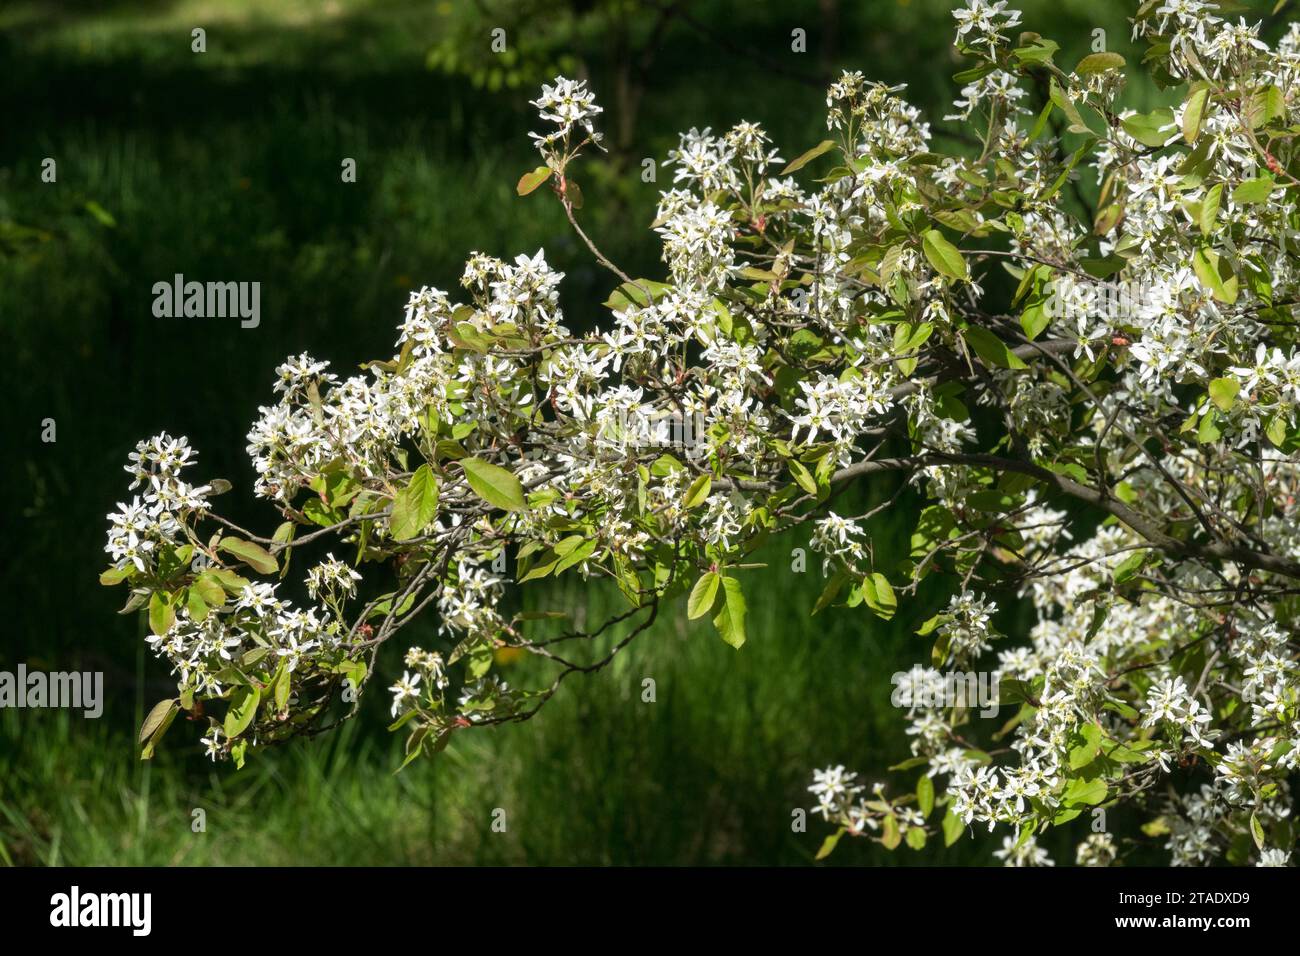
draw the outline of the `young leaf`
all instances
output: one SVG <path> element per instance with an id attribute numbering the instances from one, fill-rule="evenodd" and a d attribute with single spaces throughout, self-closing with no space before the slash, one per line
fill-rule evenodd
<path id="1" fill-rule="evenodd" d="M 1123 129 L 1138 142 L 1149 147 L 1161 147 L 1173 136 L 1173 112 L 1167 108 L 1161 108 L 1146 114 L 1136 114 L 1120 121 Z"/>
<path id="2" fill-rule="evenodd" d="M 928 817 L 934 805 L 935 793 L 933 778 L 923 774 L 918 781 L 916 789 L 918 808 L 923 815 Z"/>
<path id="3" fill-rule="evenodd" d="M 1186 100 L 1182 122 L 1182 131 L 1185 142 L 1190 145 L 1194 144 L 1199 136 L 1209 95 L 1209 86 L 1199 86 L 1192 89 Z"/>
<path id="4" fill-rule="evenodd" d="M 708 497 L 711 486 L 711 476 L 706 472 L 697 477 L 688 488 L 683 499 L 683 507 L 689 510 L 704 503 Z"/>
<path id="5" fill-rule="evenodd" d="M 1208 390 L 1210 398 L 1219 409 L 1224 412 L 1230 411 L 1234 404 L 1240 389 L 1240 384 L 1236 379 L 1223 377 L 1215 379 L 1210 383 Z"/>
<path id="6" fill-rule="evenodd" d="M 127 579 L 135 568 L 130 564 L 121 568 L 115 568 L 104 571 L 100 576 L 99 580 L 102 585 L 111 586 L 118 584 Z"/>
<path id="7" fill-rule="evenodd" d="M 196 587 L 192 586 L 186 590 L 186 606 L 192 619 L 199 622 L 204 621 L 208 615 L 209 609 L 200 592 Z"/>
<path id="8" fill-rule="evenodd" d="M 843 827 L 825 838 L 815 857 L 815 860 L 822 860 L 829 856 L 834 850 L 840 839 L 846 831 Z"/>
<path id="9" fill-rule="evenodd" d="M 1126 64 L 1124 57 L 1118 53 L 1110 52 L 1099 52 L 1084 57 L 1077 65 L 1074 72 L 1081 77 L 1114 70 L 1121 70 Z"/>
<path id="10" fill-rule="evenodd" d="M 716 572 L 710 571 L 700 577 L 693 588 L 688 599 L 688 619 L 693 620 L 700 618 L 711 611 L 715 602 L 721 578 Z"/>
<path id="11" fill-rule="evenodd" d="M 286 711 L 290 695 L 292 672 L 282 663 L 277 672 L 273 685 L 274 703 L 276 711 L 282 713 Z"/>
<path id="12" fill-rule="evenodd" d="M 898 823 L 897 817 L 891 813 L 883 820 L 882 829 L 881 844 L 887 849 L 892 850 L 898 847 L 901 841 L 901 835 Z"/>
<path id="13" fill-rule="evenodd" d="M 800 488 L 809 494 L 814 495 L 818 494 L 818 486 L 814 477 L 802 463 L 792 458 L 787 462 L 792 475 Z"/>
<path id="14" fill-rule="evenodd" d="M 546 166 L 539 166 L 532 171 L 521 176 L 516 187 L 516 191 L 519 196 L 524 196 L 535 190 L 548 180 L 552 174 L 552 170 Z"/>
<path id="15" fill-rule="evenodd" d="M 1239 293 L 1239 283 L 1226 257 L 1222 257 L 1212 249 L 1202 246 L 1195 250 L 1192 257 L 1193 270 L 1202 284 L 1208 288 L 1216 300 L 1229 305 L 1235 303 Z"/>
<path id="16" fill-rule="evenodd" d="M 278 571 L 279 567 L 276 558 L 259 545 L 236 537 L 223 537 L 217 547 L 233 555 L 260 573 L 267 574 L 272 574 Z"/>
<path id="17" fill-rule="evenodd" d="M 962 821 L 953 811 L 950 805 L 942 821 L 942 828 L 945 847 L 951 847 L 960 837 L 964 829 Z"/>
<path id="18" fill-rule="evenodd" d="M 780 175 L 787 175 L 800 169 L 810 162 L 834 148 L 836 144 L 833 140 L 824 140 L 819 144 L 801 155 L 786 166 Z"/>
<path id="19" fill-rule="evenodd" d="M 236 737 L 247 728 L 255 716 L 261 695 L 258 687 L 250 685 L 243 685 L 236 688 L 233 693 L 230 706 L 225 717 L 223 729 L 227 737 Z"/>
<path id="20" fill-rule="evenodd" d="M 160 636 L 166 633 L 172 625 L 175 619 L 175 610 L 171 602 L 160 592 L 153 592 L 149 602 L 149 625 L 154 634 Z"/>
<path id="21" fill-rule="evenodd" d="M 897 607 L 897 600 L 891 585 L 887 578 L 879 572 L 871 574 L 871 579 L 874 583 L 877 601 L 879 605 L 879 613 L 887 618 L 892 616 Z"/>
<path id="22" fill-rule="evenodd" d="M 1198 224 L 1203 234 L 1211 235 L 1220 208 L 1223 189 L 1223 183 L 1217 183 L 1207 191 L 1206 196 L 1201 205 L 1200 214 L 1198 218 Z"/>
<path id="23" fill-rule="evenodd" d="M 733 577 L 721 577 L 723 593 L 723 605 L 719 613 L 714 619 L 714 624 L 723 640 L 738 650 L 746 641 L 745 621 L 746 605 L 740 582 Z"/>
<path id="24" fill-rule="evenodd" d="M 926 258 L 934 269 L 942 274 L 954 279 L 963 280 L 968 278 L 968 267 L 959 250 L 938 231 L 931 229 L 922 236 L 922 248 Z"/>
<path id="25" fill-rule="evenodd" d="M 180 705 L 177 698 L 170 698 L 158 702 L 144 719 L 138 735 L 138 743 L 143 745 L 162 725 L 170 713 L 174 712 Z"/>

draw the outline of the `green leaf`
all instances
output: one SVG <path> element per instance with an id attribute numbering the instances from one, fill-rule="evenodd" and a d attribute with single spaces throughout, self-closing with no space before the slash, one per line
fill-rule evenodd
<path id="1" fill-rule="evenodd" d="M 1224 377 L 1215 379 L 1210 383 L 1208 390 L 1209 396 L 1214 403 L 1221 411 L 1226 412 L 1230 411 L 1234 404 L 1240 389 L 1240 384 L 1236 379 Z"/>
<path id="2" fill-rule="evenodd" d="M 204 621 L 209 613 L 209 609 L 200 592 L 196 587 L 191 587 L 186 590 L 186 606 L 192 619 L 198 622 Z"/>
<path id="3" fill-rule="evenodd" d="M 910 827 L 906 833 L 905 840 L 908 846 L 912 849 L 918 851 L 924 848 L 926 841 L 926 834 L 923 828 L 917 827 Z"/>
<path id="4" fill-rule="evenodd" d="M 1043 64 L 1051 61 L 1053 55 L 1059 50 L 1059 46 L 1055 41 L 1035 35 L 1027 35 L 1021 37 L 1029 41 L 1014 50 L 1013 54 L 1022 66 L 1029 65 Z"/>
<path id="5" fill-rule="evenodd" d="M 1054 105 L 1050 98 L 1039 114 L 1029 133 L 1028 141 L 1032 143 L 1040 136 L 1046 127 Z"/>
<path id="6" fill-rule="evenodd" d="M 551 548 L 546 548 L 536 559 L 535 563 L 530 566 L 527 571 L 518 577 L 518 583 L 524 583 L 530 580 L 543 578 L 553 573 L 561 557 Z M 521 558 L 521 570 L 524 565 Z"/>
<path id="7" fill-rule="evenodd" d="M 420 535 L 437 514 L 439 482 L 427 462 L 416 470 L 409 484 L 395 495 L 390 520 L 390 527 L 393 537 L 399 541 L 412 539 Z"/>
<path id="8" fill-rule="evenodd" d="M 1050 102 L 1060 109 L 1069 121 L 1069 130 L 1074 132 L 1085 133 L 1090 131 L 1088 126 L 1076 105 L 1067 95 L 1064 89 L 1060 86 L 1055 77 L 1052 77 L 1049 82 L 1049 92 Z"/>
<path id="9" fill-rule="evenodd" d="M 823 589 L 810 615 L 815 616 L 835 599 L 849 579 L 849 574 L 841 568 L 832 576 Z"/>
<path id="10" fill-rule="evenodd" d="M 1276 414 L 1269 422 L 1265 432 L 1268 438 L 1273 445 L 1279 447 L 1287 440 L 1287 418 L 1282 414 Z"/>
<path id="11" fill-rule="evenodd" d="M 969 274 L 967 265 L 959 250 L 938 231 L 931 229 L 922 236 L 922 247 L 924 255 L 934 269 L 942 274 L 954 279 L 963 280 L 967 279 Z"/>
<path id="12" fill-rule="evenodd" d="M 128 578 L 135 569 L 133 565 L 128 564 L 127 566 L 120 568 L 115 568 L 104 571 L 99 577 L 99 581 L 102 585 L 109 586 L 113 586 Z"/>
<path id="13" fill-rule="evenodd" d="M 1198 224 L 1203 234 L 1210 235 L 1213 230 L 1221 203 L 1223 184 L 1219 183 L 1207 190 L 1206 199 L 1202 202 L 1198 219 Z"/>
<path id="14" fill-rule="evenodd" d="M 217 581 L 227 593 L 233 595 L 238 594 L 249 584 L 249 580 L 229 569 L 223 568 L 211 568 L 204 573 L 204 577 L 209 575 Z"/>
<path id="15" fill-rule="evenodd" d="M 1169 834 L 1171 830 L 1165 817 L 1162 816 L 1142 824 L 1140 828 L 1143 833 L 1148 836 L 1155 837 L 1163 836 Z"/>
<path id="16" fill-rule="evenodd" d="M 959 839 L 964 830 L 964 825 L 959 817 L 954 813 L 950 805 L 942 821 L 942 828 L 945 847 L 950 847 Z"/>
<path id="17" fill-rule="evenodd" d="M 745 619 L 746 615 L 746 605 L 740 582 L 735 578 L 727 576 L 721 578 L 724 599 L 722 608 L 713 622 L 724 642 L 738 650 L 746 641 Z"/>
<path id="18" fill-rule="evenodd" d="M 1090 764 L 1097 756 L 1101 749 L 1102 733 L 1100 725 L 1092 723 L 1086 723 L 1080 729 L 1081 743 L 1070 750 L 1069 755 L 1069 766 L 1071 770 L 1078 770 Z"/>
<path id="19" fill-rule="evenodd" d="M 1246 112 L 1247 119 L 1253 129 L 1267 124 L 1273 120 L 1286 115 L 1285 96 L 1279 88 L 1271 85 L 1255 92 L 1250 98 Z"/>
<path id="20" fill-rule="evenodd" d="M 539 166 L 532 171 L 521 176 L 516 187 L 516 191 L 519 196 L 527 195 L 538 188 L 552 176 L 552 170 L 547 166 Z"/>
<path id="21" fill-rule="evenodd" d="M 1122 69 L 1126 64 L 1125 58 L 1119 54 L 1111 52 L 1099 52 L 1084 57 L 1077 65 L 1074 72 L 1081 77 L 1109 71 Z"/>
<path id="22" fill-rule="evenodd" d="M 99 203 L 93 200 L 89 200 L 85 202 L 84 207 L 100 224 L 108 228 L 115 228 L 117 224 L 115 218 Z"/>
<path id="23" fill-rule="evenodd" d="M 278 571 L 279 567 L 276 558 L 259 545 L 236 537 L 225 537 L 218 543 L 218 548 L 233 555 L 260 573 L 267 574 L 272 574 Z"/>
<path id="24" fill-rule="evenodd" d="M 174 717 L 174 713 L 179 707 L 179 700 L 175 698 L 170 698 L 158 702 L 144 719 L 138 735 L 138 743 L 142 745 L 157 732 L 170 717 Z"/>
<path id="25" fill-rule="evenodd" d="M 225 734 L 233 739 L 245 730 L 253 720 L 260 702 L 261 693 L 259 687 L 248 685 L 241 685 L 234 690 L 229 708 L 226 714 L 223 726 Z"/>
<path id="26" fill-rule="evenodd" d="M 992 332 L 979 326 L 970 326 L 961 332 L 964 339 L 975 353 L 988 364 L 1003 368 L 1014 369 L 1027 369 L 1026 363 Z"/>
<path id="27" fill-rule="evenodd" d="M 788 462 L 789 469 L 799 487 L 809 494 L 814 495 L 818 493 L 817 483 L 811 472 L 800 462 L 792 458 Z"/>
<path id="28" fill-rule="evenodd" d="M 926 765 L 929 761 L 927 757 L 912 757 L 886 768 L 890 772 L 900 772 Z"/>
<path id="29" fill-rule="evenodd" d="M 892 850 L 898 847 L 901 841 L 901 836 L 896 816 L 891 813 L 885 817 L 882 826 L 881 844 L 887 849 Z"/>
<path id="30" fill-rule="evenodd" d="M 1032 692 L 1030 685 L 1026 681 L 1010 678 L 1004 678 L 999 681 L 998 701 L 1002 704 L 1012 705 L 1024 702 Z"/>
<path id="31" fill-rule="evenodd" d="M 697 477 L 688 488 L 683 499 L 683 507 L 689 510 L 706 502 L 711 488 L 711 477 L 707 472 Z"/>
<path id="32" fill-rule="evenodd" d="M 1195 143 L 1200 133 L 1210 92 L 1208 86 L 1200 85 L 1193 87 L 1186 98 L 1182 124 L 1182 131 L 1185 142 L 1190 145 Z"/>
<path id="33" fill-rule="evenodd" d="M 883 574 L 876 572 L 863 579 L 859 587 L 859 592 L 870 610 L 878 616 L 885 620 L 891 619 L 895 614 L 897 607 L 896 597 L 888 580 Z"/>
<path id="34" fill-rule="evenodd" d="M 1201 246 L 1194 251 L 1192 261 L 1193 269 L 1201 283 L 1207 287 L 1218 301 L 1230 305 L 1236 302 L 1239 290 L 1238 280 L 1226 258 L 1221 256 L 1207 246 Z"/>
<path id="35" fill-rule="evenodd" d="M 1145 550 L 1137 550 L 1130 554 L 1114 568 L 1112 577 L 1115 584 L 1122 584 L 1131 579 L 1138 573 L 1145 564 L 1150 552 Z"/>
<path id="36" fill-rule="evenodd" d="M 598 544 L 597 538 L 584 538 L 581 542 L 566 553 L 562 553 L 560 560 L 556 564 L 554 572 L 557 576 L 567 569 L 584 561 L 594 553 Z M 555 549 L 559 552 L 559 546 Z"/>
<path id="37" fill-rule="evenodd" d="M 897 608 L 897 600 L 891 585 L 886 577 L 878 571 L 870 575 L 876 589 L 877 599 L 882 607 L 891 611 Z"/>
<path id="38" fill-rule="evenodd" d="M 934 806 L 935 794 L 933 779 L 927 775 L 922 775 L 917 782 L 916 791 L 918 807 L 923 816 L 928 817 Z"/>
<path id="39" fill-rule="evenodd" d="M 815 857 L 815 860 L 822 860 L 829 856 L 834 850 L 839 841 L 846 831 L 844 828 L 840 828 L 833 834 L 827 836 L 823 842 Z"/>
<path id="40" fill-rule="evenodd" d="M 273 684 L 274 704 L 277 712 L 283 713 L 287 710 L 290 694 L 292 673 L 282 661 L 277 673 Z"/>
<path id="41" fill-rule="evenodd" d="M 1233 190 L 1232 197 L 1233 201 L 1240 204 L 1256 204 L 1266 202 L 1269 198 L 1275 186 L 1275 181 L 1272 176 L 1266 175 L 1257 178 L 1244 181 Z"/>
<path id="42" fill-rule="evenodd" d="M 170 601 L 160 592 L 153 592 L 149 602 L 149 624 L 153 634 L 161 636 L 169 630 L 175 619 L 175 610 Z"/>
<path id="43" fill-rule="evenodd" d="M 1062 796 L 1064 804 L 1083 805 L 1096 805 L 1104 802 L 1107 796 L 1107 790 L 1106 781 L 1099 777 L 1088 780 L 1077 778 L 1072 780 Z"/>
<path id="44" fill-rule="evenodd" d="M 1208 409 L 1201 419 L 1197 429 L 1197 442 L 1204 444 L 1216 442 L 1221 438 L 1222 434 L 1217 425 L 1217 412 L 1213 409 Z"/>
<path id="45" fill-rule="evenodd" d="M 1172 109 L 1162 108 L 1146 114 L 1136 114 L 1121 121 L 1122 128 L 1138 142 L 1149 147 L 1160 147 L 1174 135 Z"/>
<path id="46" fill-rule="evenodd" d="M 1265 834 L 1262 825 L 1255 812 L 1252 812 L 1250 818 L 1250 829 L 1252 837 L 1256 846 L 1259 850 L 1263 850 L 1265 846 Z"/>
<path id="47" fill-rule="evenodd" d="M 721 579 L 717 572 L 709 571 L 702 575 L 694 586 L 688 599 L 688 619 L 694 620 L 704 616 L 711 610 L 715 602 Z"/>
<path id="48" fill-rule="evenodd" d="M 1034 302 L 1023 311 L 1020 320 L 1020 324 L 1027 338 L 1032 341 L 1036 339 L 1051 323 L 1052 317 L 1042 302 Z"/>
<path id="49" fill-rule="evenodd" d="M 222 586 L 220 581 L 212 571 L 205 571 L 192 583 L 191 588 L 198 591 L 205 604 L 212 608 L 220 607 L 225 601 L 225 590 Z"/>
<path id="50" fill-rule="evenodd" d="M 472 490 L 481 498 L 490 504 L 507 511 L 521 511 L 527 508 L 522 487 L 517 478 L 508 470 L 477 458 L 465 458 L 460 463 Z"/>
<path id="51" fill-rule="evenodd" d="M 781 175 L 787 175 L 800 169 L 810 162 L 834 148 L 836 144 L 833 140 L 824 140 L 795 159 L 784 168 Z"/>

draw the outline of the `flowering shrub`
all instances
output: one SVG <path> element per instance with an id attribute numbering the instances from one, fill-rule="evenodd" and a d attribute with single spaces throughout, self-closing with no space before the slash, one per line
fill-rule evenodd
<path id="1" fill-rule="evenodd" d="M 466 264 L 461 299 L 429 287 L 411 295 L 393 357 L 343 380 L 306 354 L 288 360 L 247 439 L 263 496 L 285 519 L 268 538 L 238 527 L 211 507 L 225 481 L 194 486 L 180 476 L 195 456 L 185 440 L 162 435 L 140 444 L 127 469 L 144 493 L 110 517 L 108 584 L 128 583 L 131 608 L 148 608 L 151 647 L 178 675 L 178 695 L 154 708 L 141 732 L 146 757 L 179 712 L 208 719 L 207 751 L 242 764 L 251 748 L 325 730 L 351 715 L 382 647 L 432 604 L 440 627 L 438 648 L 409 648 L 391 707 L 410 759 L 441 749 L 457 729 L 529 718 L 572 673 L 599 671 L 677 599 L 737 649 L 747 640 L 744 570 L 769 533 L 803 525 L 834 572 L 818 607 L 837 602 L 888 618 L 912 602 L 932 667 L 994 670 L 1015 715 L 986 727 L 945 697 L 907 698 L 915 782 L 867 789 L 843 766 L 817 772 L 811 789 L 833 830 L 823 854 L 845 833 L 893 846 L 955 841 L 975 825 L 1005 828 L 1006 863 L 1051 863 L 1035 835 L 1100 809 L 1137 813 L 1177 863 L 1286 862 L 1296 837 L 1288 778 L 1300 762 L 1295 597 L 1300 580 L 1300 366 L 1293 306 L 1300 302 L 1294 137 L 1300 124 L 1300 25 L 1271 50 L 1248 24 L 1225 22 L 1202 0 L 1147 0 L 1133 19 L 1151 72 L 1177 105 L 1140 114 L 1121 106 L 1127 64 L 1117 53 L 1093 53 L 1068 72 L 1055 62 L 1056 43 L 1020 29 L 1006 3 L 971 0 L 956 12 L 958 49 L 971 58 L 953 114 L 980 142 L 959 156 L 938 153 L 923 117 L 893 89 L 846 72 L 827 93 L 829 139 L 787 164 L 757 124 L 683 134 L 655 222 L 667 275 L 659 280 L 627 276 L 581 229 L 575 166 L 600 140 L 596 102 L 584 84 L 560 78 L 535 101 L 547 132 L 532 134 L 544 163 L 519 181 L 521 195 L 548 186 L 595 259 L 618 279 L 607 327 L 577 336 L 565 326 L 554 272 L 540 253 L 507 262 L 476 252 Z M 495 563 L 509 549 L 519 583 L 565 574 L 612 581 L 628 605 L 615 619 L 540 640 L 526 614 L 505 615 Z M 837 492 L 854 479 L 889 472 L 925 499 L 902 564 L 878 565 L 860 514 L 836 513 Z M 295 551 L 325 538 L 342 554 L 307 570 L 311 608 L 298 608 L 275 593 Z M 491 671 L 502 648 L 538 655 L 555 668 L 545 687 L 510 688 Z M 690 448 L 635 439 L 638 421 L 698 421 Z M 1077 291 L 1099 281 L 1147 290 L 1123 309 L 1095 308 Z M 1077 862 L 1108 865 L 1126 849 L 1103 831 L 1080 840 Z M 998 634 L 995 612 L 1019 601 L 1037 614 L 1027 635 Z M 949 604 L 922 608 L 918 587 L 930 576 L 953 582 Z M 792 175 L 824 155 L 835 164 L 815 188 Z M 1101 200 L 1086 210 L 1074 185 L 1095 175 Z M 361 575 L 392 584 L 366 598 Z M 569 651 L 585 642 L 603 649 L 591 659 Z"/>

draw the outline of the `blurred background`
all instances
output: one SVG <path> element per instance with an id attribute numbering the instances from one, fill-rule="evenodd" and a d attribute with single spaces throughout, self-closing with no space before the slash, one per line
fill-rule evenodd
<path id="1" fill-rule="evenodd" d="M 267 534 L 279 516 L 253 499 L 244 436 L 285 355 L 305 350 L 347 375 L 362 361 L 390 356 L 408 292 L 427 283 L 456 293 L 464 259 L 474 249 L 506 257 L 539 249 L 562 271 L 565 315 L 575 329 L 605 321 L 610 280 L 578 246 L 548 191 L 517 198 L 514 182 L 538 162 L 526 132 L 541 127 L 528 101 L 556 73 L 589 78 L 604 109 L 610 157 L 582 166 L 585 227 L 633 275 L 662 276 L 650 219 L 672 171 L 644 184 L 642 159 L 662 160 L 683 128 L 762 122 L 789 160 L 824 138 L 824 85 L 843 67 L 907 88 L 941 137 L 958 69 L 947 0 L 786 0 L 775 2 L 568 0 L 225 0 L 5 0 L 0 6 L 0 359 L 9 411 L 3 415 L 0 668 L 103 671 L 107 710 L 97 721 L 64 711 L 0 710 L 0 863 L 18 864 L 809 864 L 829 828 L 810 818 L 807 833 L 791 832 L 792 809 L 808 806 L 811 769 L 840 762 L 875 780 L 908 754 L 902 713 L 889 707 L 890 675 L 927 655 L 916 608 L 886 625 L 861 608 L 809 613 L 824 584 L 817 563 L 791 574 L 793 538 L 773 543 L 749 580 L 750 642 L 738 653 L 678 607 L 598 676 L 573 678 L 535 720 L 456 736 L 446 753 L 396 774 L 402 738 L 386 733 L 388 694 L 373 693 L 361 718 L 328 738 L 256 754 L 242 772 L 202 758 L 195 724 L 175 724 L 153 762 L 139 762 L 133 735 L 148 707 L 175 689 L 163 665 L 146 654 L 138 618 L 116 614 L 126 593 L 99 586 L 107 513 L 127 495 L 126 456 L 137 440 L 163 430 L 188 436 L 200 454 L 191 478 L 233 480 L 223 514 Z M 1124 0 L 1021 0 L 1025 27 L 1058 40 L 1067 68 L 1089 51 L 1095 28 L 1134 64 Z M 261 282 L 261 326 L 242 330 L 237 319 L 155 319 L 151 286 L 178 273 L 189 279 Z M 843 840 L 830 863 L 970 863 L 988 860 L 988 836 L 952 847 L 887 853 L 860 841 Z M 569 581 L 527 600 L 591 615 L 615 604 L 609 594 Z M 873 527 L 877 549 L 906 548 L 906 508 L 887 512 Z M 526 663 L 499 662 L 510 684 L 541 680 Z M 376 690 L 390 683 L 402 651 L 390 647 Z M 1067 833 L 1043 844 L 1066 863 Z M 893 490 L 885 484 L 859 490 L 864 504 Z M 57 161 L 57 183 L 40 181 L 45 158 Z M 641 702 L 643 678 L 656 680 L 656 703 Z M 806 30 L 807 52 L 791 52 L 793 29 Z M 341 182 L 343 159 L 356 160 L 356 183 Z M 507 809 L 507 832 L 490 829 L 496 807 Z M 205 30 L 206 53 L 191 52 L 193 29 Z M 191 832 L 194 809 L 206 812 L 206 833 Z M 42 442 L 43 420 L 55 420 L 57 441 Z M 495 28 L 505 30 L 506 52 L 490 49 Z M 1013 607 L 1001 625 L 1015 636 L 1020 619 Z M 1137 86 L 1134 106 L 1157 93 Z"/>

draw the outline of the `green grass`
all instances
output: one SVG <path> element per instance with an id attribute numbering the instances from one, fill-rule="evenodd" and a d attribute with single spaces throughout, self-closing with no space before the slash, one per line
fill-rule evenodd
<path id="1" fill-rule="evenodd" d="M 669 864 L 808 863 L 828 829 L 813 819 L 806 834 L 792 832 L 792 810 L 807 806 L 811 768 L 842 762 L 883 780 L 883 768 L 906 756 L 902 713 L 889 707 L 890 673 L 909 666 L 924 648 L 899 625 L 881 623 L 863 609 L 828 609 L 810 622 L 807 615 L 824 582 L 815 565 L 801 576 L 789 571 L 791 540 L 774 543 L 764 554 L 772 565 L 744 576 L 751 605 L 750 640 L 739 652 L 722 643 L 706 621 L 688 622 L 680 599 L 601 674 L 572 678 L 538 716 L 523 724 L 461 732 L 443 754 L 392 774 L 400 761 L 400 740 L 383 734 L 382 700 L 372 701 L 371 713 L 327 738 L 257 753 L 244 771 L 211 766 L 195 755 L 198 727 L 174 725 L 154 763 L 137 763 L 122 721 L 86 721 L 58 712 L 3 712 L 0 724 L 0 846 L 9 862 L 56 864 L 517 864 Z M 979 858 L 972 845 L 891 855 L 860 842 L 846 842 L 834 862 L 973 862 Z M 537 607 L 563 608 L 594 621 L 618 599 L 576 580 L 539 595 Z M 546 675 L 530 662 L 501 668 L 512 685 L 537 686 Z M 191 833 L 192 809 L 205 809 L 207 832 Z M 506 833 L 490 828 L 495 808 L 506 810 Z M 641 699 L 646 677 L 655 681 L 655 702 Z M 899 533 L 896 523 L 878 523 L 879 539 Z"/>

